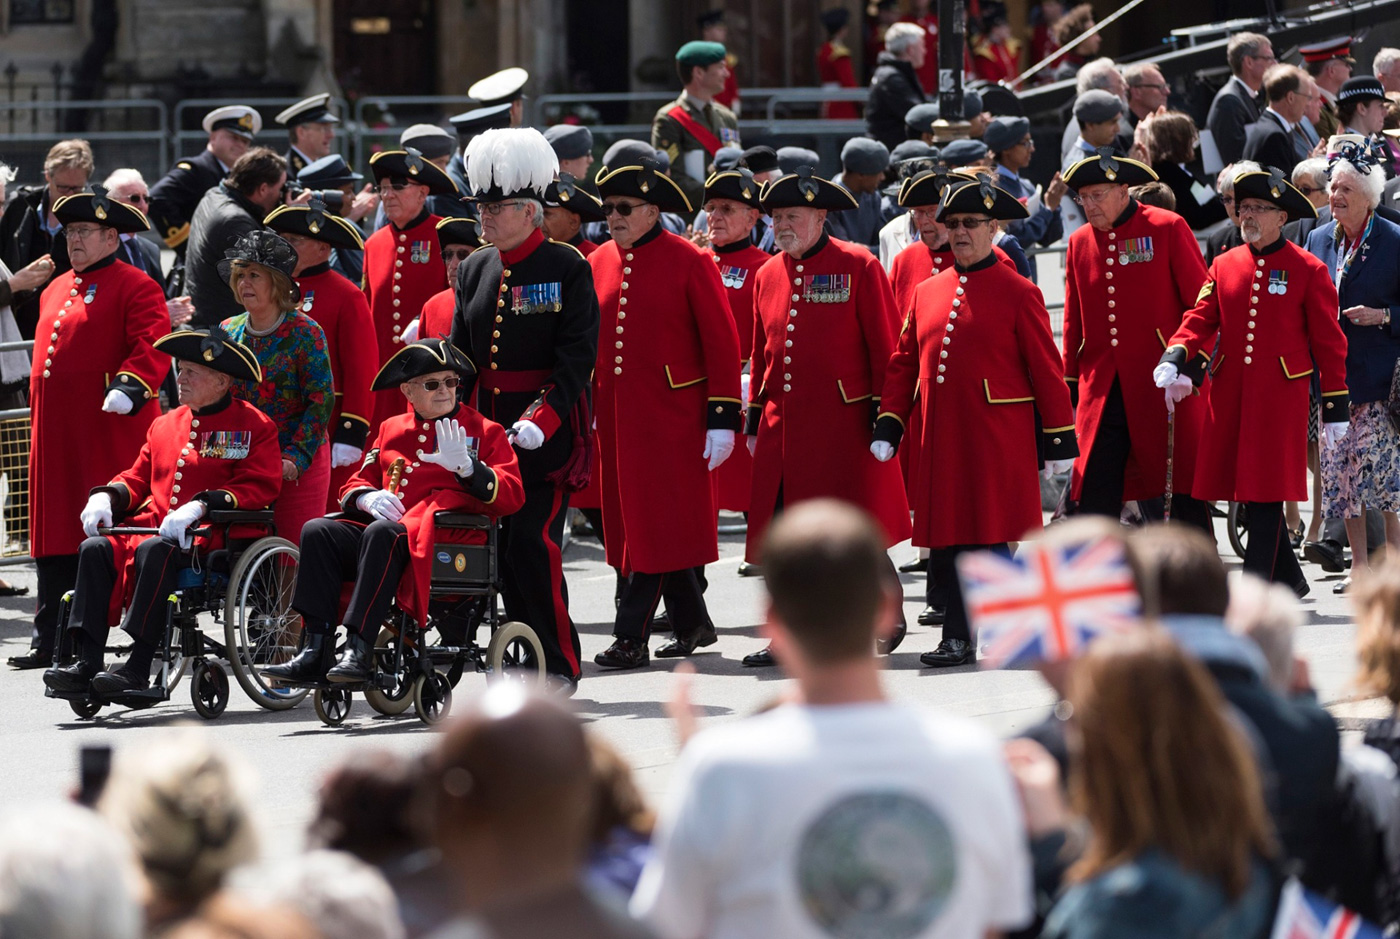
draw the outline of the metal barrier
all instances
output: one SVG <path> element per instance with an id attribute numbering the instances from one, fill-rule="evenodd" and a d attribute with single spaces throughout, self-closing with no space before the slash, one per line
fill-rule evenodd
<path id="1" fill-rule="evenodd" d="M 441 124 L 449 115 L 477 106 L 475 100 L 463 95 L 450 96 L 378 96 L 360 99 L 356 102 L 353 114 L 353 125 L 349 135 L 353 141 L 352 151 L 347 157 L 353 167 L 365 167 L 377 144 L 384 144 L 384 149 L 398 148 L 399 137 L 403 130 L 415 123 Z M 372 108 L 377 108 L 395 119 L 390 123 L 380 123 L 371 127 L 366 113 Z M 404 105 L 403 112 L 395 113 L 394 107 Z M 411 115 L 409 120 L 400 119 L 403 114 Z"/>
<path id="2" fill-rule="evenodd" d="M 31 562 L 29 546 L 30 512 L 28 467 L 31 438 L 30 410 L 26 408 L 0 410 L 0 566 L 9 566 Z M 0 353 L 17 351 L 32 352 L 33 341 L 0 342 Z"/>
<path id="3" fill-rule="evenodd" d="M 26 180 L 41 181 L 43 163 L 48 151 L 57 140 L 64 136 L 80 136 L 91 143 L 97 165 L 105 172 L 118 167 L 135 167 L 153 181 L 168 169 L 170 139 L 166 105 L 157 99 L 132 99 L 123 101 L 96 100 L 7 102 L 0 106 L 0 110 L 10 110 L 9 129 L 4 131 L 4 159 L 23 172 Z M 94 111 L 103 114 L 119 111 L 138 115 L 137 124 L 148 125 L 150 129 L 97 130 L 75 133 L 60 129 L 57 117 L 59 112 Z M 28 112 L 30 131 L 15 130 L 14 112 Z M 46 115 L 53 121 L 53 129 L 42 132 L 36 130 Z"/>
<path id="4" fill-rule="evenodd" d="M 188 156 L 203 149 L 209 134 L 201 128 L 197 119 L 193 129 L 187 128 L 185 118 L 187 111 L 196 110 L 201 121 L 205 113 L 219 107 L 240 104 L 257 108 L 263 117 L 263 129 L 254 142 L 266 146 L 280 153 L 285 152 L 288 146 L 287 130 L 274 122 L 270 116 L 302 99 L 280 98 L 203 98 L 182 100 L 175 105 L 172 115 L 173 134 L 171 140 L 175 158 Z M 329 104 L 341 114 L 348 114 L 348 104 L 343 98 L 332 98 Z M 168 163 L 159 172 L 155 178 L 165 173 L 169 167 Z"/>

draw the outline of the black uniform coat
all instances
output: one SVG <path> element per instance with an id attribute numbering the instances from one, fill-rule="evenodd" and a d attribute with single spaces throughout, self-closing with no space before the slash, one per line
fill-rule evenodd
<path id="1" fill-rule="evenodd" d="M 10 202 L 0 219 L 0 256 L 12 272 L 17 272 L 46 253 L 50 254 L 55 265 L 52 277 L 58 277 L 71 269 L 65 238 L 51 236 L 43 224 L 50 207 L 45 200 L 46 187 L 21 189 Z M 40 288 L 22 292 L 12 300 L 12 310 L 22 337 L 32 340 L 39 315 Z"/>
<path id="2" fill-rule="evenodd" d="M 152 227 L 168 248 L 175 250 L 178 258 L 183 259 L 190 230 L 190 222 L 201 199 L 224 179 L 226 172 L 212 151 L 206 149 L 196 156 L 182 159 L 150 189 L 149 215 Z"/>
<path id="3" fill-rule="evenodd" d="M 881 52 L 878 58 L 878 65 L 872 77 L 866 108 L 867 134 L 892 149 L 908 137 L 905 121 L 905 116 L 909 109 L 926 100 L 914 69 L 909 62 L 899 59 L 887 52 Z"/>
<path id="4" fill-rule="evenodd" d="M 1277 168 L 1288 178 L 1298 161 L 1290 131 L 1283 126 L 1280 118 L 1266 109 L 1257 120 L 1246 129 L 1246 140 L 1243 152 L 1243 159 L 1256 161 L 1265 167 Z"/>
<path id="5" fill-rule="evenodd" d="M 265 213 L 241 194 L 221 182 L 200 200 L 193 217 L 186 258 L 186 293 L 190 296 L 196 311 L 190 325 L 196 327 L 215 325 L 244 311 L 226 280 L 219 275 L 216 265 L 225 258 L 225 251 L 233 246 L 243 235 L 260 228 Z"/>

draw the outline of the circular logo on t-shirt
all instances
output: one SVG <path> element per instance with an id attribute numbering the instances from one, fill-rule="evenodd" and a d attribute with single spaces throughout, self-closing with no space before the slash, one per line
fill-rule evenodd
<path id="1" fill-rule="evenodd" d="M 942 911 L 957 877 L 957 861 L 952 834 L 942 817 L 926 802 L 900 792 L 868 792 L 849 795 L 832 805 L 809 825 L 799 845 L 797 863 L 798 890 L 807 913 L 826 934 L 839 939 L 904 939 L 922 934 Z"/>

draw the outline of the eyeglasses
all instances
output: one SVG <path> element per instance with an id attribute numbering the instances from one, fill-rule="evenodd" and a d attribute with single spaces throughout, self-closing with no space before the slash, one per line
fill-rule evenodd
<path id="1" fill-rule="evenodd" d="M 149 198 L 146 194 L 140 193 L 136 193 L 125 197 L 124 199 L 119 199 L 116 201 L 125 201 L 129 204 L 142 203 L 149 203 Z"/>
<path id="2" fill-rule="evenodd" d="M 1317 193 L 1321 193 L 1327 191 L 1323 188 L 1319 187 L 1308 187 L 1299 185 L 1294 187 L 1305 195 L 1311 195 Z"/>
<path id="3" fill-rule="evenodd" d="M 405 180 L 386 180 L 378 185 L 374 191 L 381 195 L 391 190 L 396 192 L 401 191 L 412 184 Z"/>
<path id="4" fill-rule="evenodd" d="M 1284 211 L 1275 206 L 1266 204 L 1262 205 L 1258 204 L 1240 204 L 1237 209 L 1237 213 L 1240 217 L 1251 215 L 1259 215 L 1269 212 Z"/>
<path id="5" fill-rule="evenodd" d="M 442 250 L 442 256 L 445 261 L 455 260 L 458 261 L 464 260 L 471 254 L 473 249 L 469 248 L 448 248 Z"/>
<path id="6" fill-rule="evenodd" d="M 944 227 L 951 231 L 955 231 L 961 229 L 972 231 L 981 226 L 991 224 L 994 220 L 990 218 L 954 218 L 944 222 Z"/>
<path id="7" fill-rule="evenodd" d="M 1225 206 L 1234 205 L 1236 201 L 1234 197 L 1226 195 L 1221 195 L 1220 200 Z"/>
<path id="8" fill-rule="evenodd" d="M 1246 58 L 1256 59 L 1268 62 L 1277 62 L 1276 56 L 1271 53 L 1268 55 L 1257 55 L 1247 54 Z"/>
<path id="9" fill-rule="evenodd" d="M 57 195 L 73 195 L 84 191 L 87 184 L 75 185 L 65 185 L 52 182 L 48 184 L 50 189 Z"/>
<path id="10" fill-rule="evenodd" d="M 1170 92 L 1171 86 L 1165 83 L 1139 83 L 1129 85 L 1130 88 L 1145 88 L 1154 89 L 1165 94 Z"/>
<path id="11" fill-rule="evenodd" d="M 605 216 L 609 216 L 616 213 L 623 217 L 627 217 L 631 215 L 635 209 L 640 208 L 647 203 L 608 202 L 604 202 L 602 208 Z"/>
<path id="12" fill-rule="evenodd" d="M 64 230 L 66 235 L 70 239 L 84 240 L 104 230 L 99 226 L 66 226 Z"/>
<path id="13" fill-rule="evenodd" d="M 1097 205 L 1103 202 L 1110 196 L 1113 191 L 1112 189 L 1105 189 L 1094 193 L 1076 192 L 1072 197 L 1075 204 L 1082 206 L 1086 204 Z"/>
<path id="14" fill-rule="evenodd" d="M 527 204 L 522 200 L 508 200 L 500 202 L 481 204 L 481 211 L 492 216 L 499 216 L 506 208 L 520 206 Z"/>
<path id="15" fill-rule="evenodd" d="M 460 377 L 450 377 L 445 379 L 436 379 L 408 382 L 420 386 L 425 390 L 430 392 L 435 391 L 444 386 L 449 389 L 456 389 L 461 383 Z"/>

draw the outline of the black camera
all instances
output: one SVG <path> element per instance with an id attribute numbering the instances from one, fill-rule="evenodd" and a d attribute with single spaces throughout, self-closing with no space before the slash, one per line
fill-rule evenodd
<path id="1" fill-rule="evenodd" d="M 312 198 L 319 198 L 324 204 L 327 210 L 338 215 L 342 215 L 344 206 L 345 198 L 343 191 L 336 189 L 329 190 L 309 190 Z M 282 194 L 284 202 L 299 197 L 308 191 L 304 185 L 297 179 L 289 177 L 283 187 Z"/>

